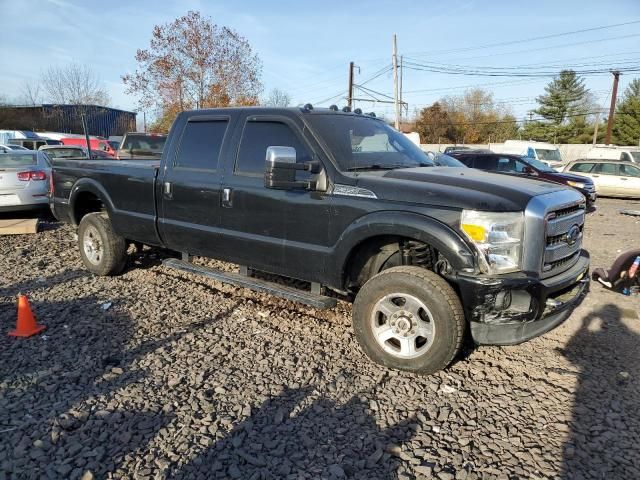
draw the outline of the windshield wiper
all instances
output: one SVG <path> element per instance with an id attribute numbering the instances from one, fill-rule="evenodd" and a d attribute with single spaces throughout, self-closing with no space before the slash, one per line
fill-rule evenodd
<path id="1" fill-rule="evenodd" d="M 420 165 L 411 166 L 400 164 L 388 165 L 374 164 L 369 165 L 355 166 L 345 169 L 348 171 L 377 170 L 391 170 L 403 168 L 412 168 L 418 166 L 424 166 Z"/>

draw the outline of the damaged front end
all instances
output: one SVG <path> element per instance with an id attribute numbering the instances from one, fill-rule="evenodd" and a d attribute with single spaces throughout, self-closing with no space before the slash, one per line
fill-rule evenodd
<path id="1" fill-rule="evenodd" d="M 560 274 L 546 279 L 530 277 L 523 273 L 493 277 L 459 275 L 457 279 L 474 342 L 478 344 L 497 345 L 511 345 L 521 343 L 543 334 L 561 324 L 581 301 L 588 290 L 589 282 L 589 257 L 587 251 L 581 251 L 579 259 L 571 268 Z"/>

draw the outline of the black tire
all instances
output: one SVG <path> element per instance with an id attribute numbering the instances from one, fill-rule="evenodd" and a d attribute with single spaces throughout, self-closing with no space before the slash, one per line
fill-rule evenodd
<path id="1" fill-rule="evenodd" d="M 112 276 L 121 273 L 127 264 L 127 241 L 115 232 L 106 213 L 91 213 L 83 216 L 78 229 L 78 245 L 83 263 L 90 272 L 102 276 Z M 93 247 L 86 245 L 85 240 L 93 244 Z"/>
<path id="2" fill-rule="evenodd" d="M 390 368 L 428 375 L 443 369 L 449 365 L 461 347 L 465 329 L 465 320 L 462 307 L 458 297 L 452 288 L 445 280 L 429 270 L 413 266 L 400 266 L 385 270 L 371 278 L 360 290 L 353 305 L 353 324 L 356 337 L 365 354 L 376 363 Z M 401 305 L 403 299 L 418 300 L 424 308 L 420 308 L 420 325 L 412 323 L 417 315 L 401 314 L 394 322 L 404 328 L 417 329 L 403 332 L 410 337 L 404 341 L 412 343 L 416 351 L 411 359 L 402 356 L 402 333 L 388 340 L 384 342 L 379 342 L 374 332 L 376 328 L 385 329 L 391 328 L 390 321 L 385 314 L 379 312 L 378 304 L 386 299 Z M 411 340 L 412 333 L 425 325 L 432 330 L 433 334 L 427 341 L 428 335 Z M 397 348 L 397 352 L 388 350 Z"/>

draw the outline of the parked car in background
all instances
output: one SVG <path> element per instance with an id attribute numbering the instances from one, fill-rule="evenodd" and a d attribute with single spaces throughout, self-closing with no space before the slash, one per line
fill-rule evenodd
<path id="1" fill-rule="evenodd" d="M 466 165 L 461 162 L 455 158 L 449 155 L 439 152 L 427 151 L 426 153 L 429 158 L 434 164 L 436 166 L 454 167 L 458 167 L 467 168 Z"/>
<path id="2" fill-rule="evenodd" d="M 640 149 L 632 147 L 601 146 L 595 146 L 587 152 L 584 158 L 589 159 L 615 160 L 636 163 L 640 163 Z"/>
<path id="3" fill-rule="evenodd" d="M 500 153 L 518 155 L 538 160 L 559 171 L 563 167 L 564 163 L 559 149 L 554 144 L 534 141 L 512 140 L 508 140 L 501 144 L 491 144 L 490 147 L 493 152 Z"/>
<path id="4" fill-rule="evenodd" d="M 517 155 L 490 153 L 477 153 L 455 152 L 451 154 L 468 167 L 494 172 L 533 177 L 573 187 L 585 196 L 588 207 L 592 207 L 596 200 L 596 189 L 592 180 L 584 176 L 558 172 L 541 161 L 534 159 Z"/>
<path id="5" fill-rule="evenodd" d="M 92 151 L 102 151 L 107 153 L 111 157 L 115 157 L 116 152 L 110 145 L 107 140 L 98 138 L 89 138 L 89 144 Z M 75 145 L 87 148 L 87 142 L 85 137 L 70 137 L 68 138 L 62 138 L 61 140 L 62 144 L 67 145 Z"/>
<path id="6" fill-rule="evenodd" d="M 60 145 L 61 141 L 43 138 L 36 137 L 38 138 L 13 138 L 9 139 L 8 144 L 10 146 L 14 145 L 23 147 L 29 150 L 38 150 L 40 146 L 47 145 Z"/>
<path id="7" fill-rule="evenodd" d="M 472 148 L 471 147 L 463 146 L 449 146 L 445 148 L 444 153 L 446 154 L 450 154 L 451 152 L 458 151 L 472 150 Z"/>
<path id="8" fill-rule="evenodd" d="M 39 150 L 47 153 L 50 158 L 86 158 L 86 150 L 79 146 L 65 145 L 46 145 L 40 147 Z"/>
<path id="9" fill-rule="evenodd" d="M 30 150 L 26 148 L 18 145 L 0 145 L 0 151 L 1 153 L 14 151 L 19 150 Z"/>
<path id="10" fill-rule="evenodd" d="M 0 154 L 0 212 L 6 211 L 27 210 L 37 208 L 47 208 L 49 203 L 48 196 L 51 171 L 51 162 L 45 151 L 13 151 Z"/>
<path id="11" fill-rule="evenodd" d="M 565 168 L 564 172 L 577 174 L 592 179 L 595 185 L 596 191 L 599 196 L 621 197 L 634 198 L 640 198 L 640 168 L 633 163 L 608 160 L 581 159 L 569 163 Z"/>
<path id="12" fill-rule="evenodd" d="M 151 159 L 158 160 L 161 156 L 167 137 L 166 135 L 151 133 L 131 132 L 124 135 L 117 153 L 117 158 L 122 160 L 125 159 Z"/>

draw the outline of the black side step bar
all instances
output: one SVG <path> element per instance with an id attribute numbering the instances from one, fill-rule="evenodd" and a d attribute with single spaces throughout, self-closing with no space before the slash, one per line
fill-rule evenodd
<path id="1" fill-rule="evenodd" d="M 196 265 L 188 261 L 171 258 L 163 260 L 163 265 L 170 268 L 185 272 L 199 275 L 236 286 L 276 296 L 311 306 L 320 309 L 329 309 L 336 306 L 337 300 L 334 298 L 282 285 L 265 280 L 244 275 L 234 272 L 226 272 L 206 267 Z"/>

